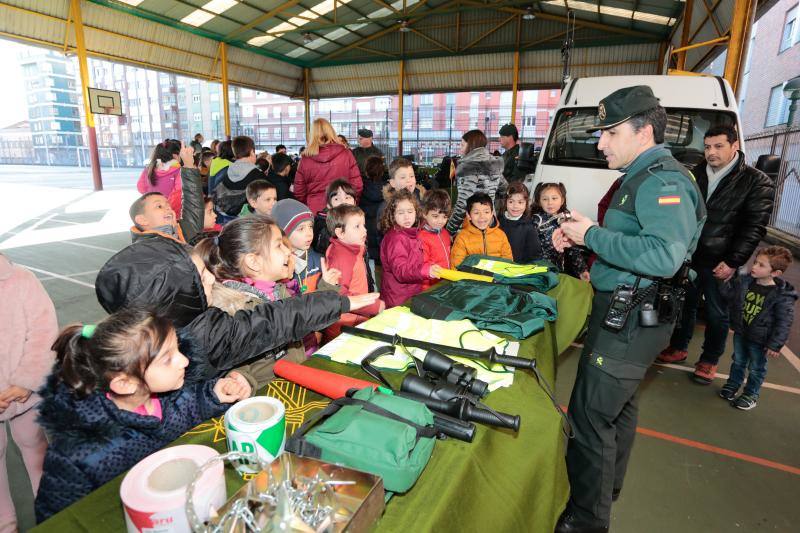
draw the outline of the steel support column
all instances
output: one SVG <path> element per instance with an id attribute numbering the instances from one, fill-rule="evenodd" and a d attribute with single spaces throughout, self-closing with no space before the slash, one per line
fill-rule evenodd
<path id="1" fill-rule="evenodd" d="M 734 7 L 733 18 L 729 33 L 730 35 L 724 73 L 724 77 L 728 82 L 738 99 L 739 89 L 739 84 L 742 68 L 742 64 L 746 58 L 747 36 L 750 31 L 750 25 L 752 21 L 752 14 L 756 4 L 756 0 L 736 0 Z"/>
<path id="2" fill-rule="evenodd" d="M 229 100 L 229 94 L 227 52 L 227 44 L 223 42 L 220 42 L 219 49 L 219 58 L 221 69 L 224 123 L 224 133 L 227 139 L 231 139 L 230 103 Z"/>
<path id="3" fill-rule="evenodd" d="M 94 190 L 99 191 L 103 190 L 102 178 L 94 117 L 91 111 L 88 92 L 90 81 L 86 48 L 85 44 L 80 0 L 71 0 L 71 9 L 76 42 L 78 60 L 87 130 L 87 134 L 92 172 Z"/>

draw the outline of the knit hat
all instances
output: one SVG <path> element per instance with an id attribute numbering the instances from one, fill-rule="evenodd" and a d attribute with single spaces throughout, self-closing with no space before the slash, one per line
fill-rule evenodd
<path id="1" fill-rule="evenodd" d="M 284 199 L 279 201 L 273 206 L 272 217 L 276 223 L 283 231 L 287 237 L 304 221 L 313 219 L 312 213 L 306 205 L 294 199 Z"/>

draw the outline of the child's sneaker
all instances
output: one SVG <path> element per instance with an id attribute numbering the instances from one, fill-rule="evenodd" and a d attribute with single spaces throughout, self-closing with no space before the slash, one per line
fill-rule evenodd
<path id="1" fill-rule="evenodd" d="M 713 365 L 710 363 L 700 361 L 695 364 L 695 370 L 693 374 L 693 378 L 695 382 L 705 385 L 711 384 L 716 375 L 717 365 Z"/>
<path id="2" fill-rule="evenodd" d="M 747 394 L 742 394 L 734 400 L 731 405 L 736 408 L 742 410 L 750 410 L 756 407 L 758 401 L 754 397 Z"/>
<path id="3" fill-rule="evenodd" d="M 734 400 L 738 391 L 738 387 L 734 387 L 733 385 L 725 384 L 719 392 L 719 396 L 725 400 L 730 401 Z"/>

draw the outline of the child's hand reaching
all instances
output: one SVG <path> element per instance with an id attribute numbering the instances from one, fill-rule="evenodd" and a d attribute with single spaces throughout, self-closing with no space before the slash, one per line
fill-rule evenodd
<path id="1" fill-rule="evenodd" d="M 374 303 L 380 297 L 380 293 L 369 293 L 361 295 L 348 296 L 350 303 L 350 311 L 356 310 L 361 308 L 366 307 Z"/>
<path id="2" fill-rule="evenodd" d="M 328 283 L 332 285 L 338 285 L 341 277 L 341 273 L 338 269 L 334 268 L 328 269 L 326 260 L 323 258 L 321 261 L 321 265 L 322 279 Z"/>
<path id="3" fill-rule="evenodd" d="M 243 383 L 233 377 L 225 377 L 219 379 L 214 386 L 214 392 L 220 403 L 232 403 L 249 397 L 252 389 L 248 383 Z"/>
<path id="4" fill-rule="evenodd" d="M 583 272 L 580 275 L 580 279 L 583 281 L 590 282 L 591 280 L 590 276 L 590 272 L 588 270 Z"/>
<path id="5" fill-rule="evenodd" d="M 440 278 L 440 273 L 442 269 L 440 265 L 436 264 L 434 264 L 430 267 L 429 274 L 429 278 L 433 279 L 437 279 Z"/>
<path id="6" fill-rule="evenodd" d="M 766 355 L 771 358 L 776 358 L 780 356 L 780 352 L 775 350 L 767 349 L 766 351 Z"/>
<path id="7" fill-rule="evenodd" d="M 181 142 L 180 157 L 183 164 L 183 168 L 195 168 L 194 159 L 194 150 L 191 146 L 189 147 L 184 146 L 183 142 Z"/>

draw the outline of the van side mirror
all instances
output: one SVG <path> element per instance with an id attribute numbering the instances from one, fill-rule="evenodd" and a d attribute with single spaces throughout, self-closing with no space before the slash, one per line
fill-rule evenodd
<path id="1" fill-rule="evenodd" d="M 780 156 L 773 154 L 765 154 L 759 156 L 755 166 L 755 168 L 767 174 L 774 182 L 776 181 L 781 167 L 782 161 Z"/>

